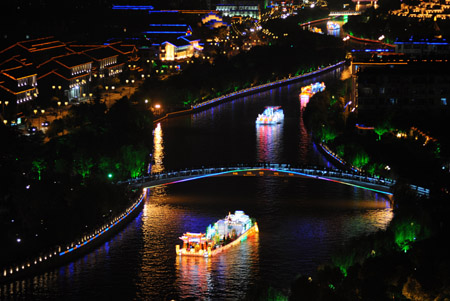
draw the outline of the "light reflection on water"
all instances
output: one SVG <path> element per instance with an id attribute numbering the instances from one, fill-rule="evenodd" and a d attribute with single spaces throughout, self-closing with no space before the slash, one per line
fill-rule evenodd
<path id="1" fill-rule="evenodd" d="M 218 291 L 224 292 L 221 298 L 240 300 L 244 298 L 248 289 L 250 284 L 258 277 L 259 255 L 259 236 L 257 234 L 244 241 L 237 247 L 233 248 L 222 254 L 209 258 L 182 256 L 176 256 L 176 265 L 177 279 L 176 284 L 180 291 L 180 298 L 197 298 L 202 295 L 202 299 L 215 297 Z"/>
<path id="2" fill-rule="evenodd" d="M 188 298 L 221 300 L 226 299 L 241 299 L 258 287 L 273 287 L 285 290 L 298 273 L 313 274 L 318 265 L 327 261 L 336 247 L 355 236 L 372 233 L 387 226 L 392 217 L 392 209 L 388 200 L 379 194 L 340 184 L 309 179 L 224 177 L 206 179 L 153 188 L 140 215 L 107 243 L 75 262 L 36 277 L 0 286 L 0 298 L 51 300 L 59 299 L 70 300 L 110 299 L 133 300 L 156 300 Z M 226 103 L 215 108 L 166 122 L 156 128 L 154 135 L 154 172 L 170 168 L 182 168 L 206 163 L 268 161 L 279 163 L 319 164 L 329 166 L 316 149 L 302 123 L 298 96 L 301 86 L 316 82 L 341 77 L 341 69 L 322 77 L 312 78 L 300 83 L 267 91 Z M 250 238 L 239 246 L 206 262 L 202 258 L 181 260 L 175 255 L 175 245 L 180 243 L 179 237 L 185 232 L 204 232 L 207 226 L 235 210 L 243 210 L 258 221 L 260 232 L 258 237 Z M 285 107 L 285 122 L 280 126 L 256 129 L 254 120 L 266 105 L 276 105 Z"/>
<path id="3" fill-rule="evenodd" d="M 55 300 L 64 296 L 65 300 L 95 299 L 152 300 L 182 299 L 186 298 L 220 300 L 226 299 L 237 300 L 247 297 L 258 288 L 270 286 L 286 292 L 290 283 L 298 274 L 311 275 L 319 265 L 329 260 L 334 250 L 344 242 L 359 235 L 372 233 L 387 226 L 392 217 L 392 209 L 388 200 L 379 194 L 331 182 L 300 178 L 274 178 L 218 177 L 152 188 L 140 215 L 107 243 L 80 259 L 56 270 L 22 281 L 0 286 L 0 299 L 9 296 L 19 299 Z M 185 232 L 204 232 L 208 225 L 239 209 L 244 211 L 259 222 L 260 233 L 228 251 L 213 258 L 178 258 L 174 247 L 182 241 L 178 238 Z"/>
<path id="4" fill-rule="evenodd" d="M 153 164 L 151 167 L 151 173 L 159 173 L 164 171 L 164 166 L 163 162 L 164 158 L 164 152 L 163 133 L 160 122 L 158 123 L 153 133 Z"/>
<path id="5" fill-rule="evenodd" d="M 256 125 L 256 137 L 257 141 L 256 143 L 257 147 L 256 154 L 257 158 L 257 162 L 280 162 L 280 153 L 282 153 L 283 149 L 282 141 L 281 137 L 283 134 L 283 124 L 276 124 L 274 125 Z"/>

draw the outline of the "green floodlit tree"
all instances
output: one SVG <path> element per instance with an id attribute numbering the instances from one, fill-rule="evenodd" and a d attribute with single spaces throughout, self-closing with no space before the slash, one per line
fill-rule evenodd
<path id="1" fill-rule="evenodd" d="M 356 259 L 357 255 L 356 251 L 354 248 L 347 250 L 345 252 L 341 250 L 340 251 L 335 253 L 332 257 L 332 261 L 335 266 L 338 267 L 341 272 L 344 276 L 345 277 L 347 277 L 347 273 L 349 268 L 355 264 Z"/>
<path id="2" fill-rule="evenodd" d="M 90 176 L 93 165 L 94 166 L 92 158 L 88 157 L 83 154 L 78 153 L 75 157 L 74 159 L 73 166 L 73 171 L 77 174 L 81 175 L 83 179 L 83 180 Z"/>
<path id="3" fill-rule="evenodd" d="M 356 167 L 361 168 L 365 166 L 369 163 L 370 160 L 369 156 L 364 150 L 360 149 L 355 155 L 352 161 L 352 165 Z"/>
<path id="4" fill-rule="evenodd" d="M 338 145 L 336 148 L 336 154 L 341 158 L 343 158 L 345 154 L 345 145 L 341 144 L 342 145 Z"/>
<path id="5" fill-rule="evenodd" d="M 388 132 L 389 132 L 393 130 L 393 126 L 391 124 L 389 120 L 385 120 L 381 122 L 374 126 L 374 131 L 378 136 L 378 141 L 381 140 L 381 136 Z"/>
<path id="6" fill-rule="evenodd" d="M 47 165 L 45 161 L 42 159 L 37 159 L 32 162 L 32 170 L 38 174 L 38 180 L 40 181 L 41 179 L 42 171 L 46 169 Z"/>
<path id="7" fill-rule="evenodd" d="M 338 135 L 335 129 L 326 125 L 323 125 L 318 133 L 318 135 L 320 138 L 320 140 L 326 143 L 327 143 L 334 140 Z"/>
<path id="8" fill-rule="evenodd" d="M 426 227 L 423 226 L 415 221 L 411 219 L 400 222 L 395 225 L 394 229 L 395 242 L 402 251 L 406 252 L 410 249 L 411 244 L 418 240 L 428 238 L 431 234 L 430 230 Z"/>
<path id="9" fill-rule="evenodd" d="M 145 159 L 147 155 L 146 150 L 142 147 L 134 147 L 131 145 L 126 145 L 121 147 L 122 161 L 124 170 L 132 177 L 130 178 L 135 178 L 141 175 L 145 167 Z"/>

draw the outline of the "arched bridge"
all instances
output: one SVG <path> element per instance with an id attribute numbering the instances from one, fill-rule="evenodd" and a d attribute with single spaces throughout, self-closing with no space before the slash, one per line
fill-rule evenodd
<path id="1" fill-rule="evenodd" d="M 261 176 L 286 177 L 299 177 L 330 181 L 365 189 L 388 195 L 392 195 L 392 187 L 396 182 L 391 179 L 375 177 L 334 169 L 312 166 L 299 168 L 293 167 L 289 164 L 273 164 L 261 163 L 256 165 L 237 164 L 233 166 L 221 167 L 206 167 L 194 169 L 187 169 L 176 171 L 169 171 L 142 177 L 118 183 L 128 183 L 136 186 L 145 187 L 152 187 L 161 185 L 165 185 L 193 180 L 207 177 L 230 176 L 256 177 Z M 411 185 L 411 187 L 419 196 L 429 196 L 429 189 Z"/>
<path id="2" fill-rule="evenodd" d="M 347 16 L 357 15 L 361 15 L 361 12 L 359 11 L 330 11 L 329 16 Z"/>

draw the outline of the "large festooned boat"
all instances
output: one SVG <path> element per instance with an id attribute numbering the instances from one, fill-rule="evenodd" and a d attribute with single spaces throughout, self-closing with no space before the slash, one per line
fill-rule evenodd
<path id="1" fill-rule="evenodd" d="M 186 232 L 180 238 L 183 242 L 183 246 L 177 245 L 176 250 L 177 255 L 184 256 L 195 256 L 210 257 L 226 250 L 229 248 L 238 244 L 249 236 L 253 235 L 259 232 L 257 223 L 242 211 L 238 210 L 233 214 L 229 213 L 226 217 L 207 227 L 206 233 L 196 233 Z"/>
<path id="2" fill-rule="evenodd" d="M 262 114 L 259 114 L 256 120 L 256 124 L 269 125 L 277 124 L 282 122 L 284 119 L 284 113 L 280 106 L 270 106 L 266 107 Z"/>

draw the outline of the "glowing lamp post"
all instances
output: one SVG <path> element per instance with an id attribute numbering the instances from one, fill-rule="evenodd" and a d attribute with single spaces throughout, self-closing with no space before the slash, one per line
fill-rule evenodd
<path id="1" fill-rule="evenodd" d="M 33 110 L 33 111 L 35 115 L 36 118 L 37 114 L 38 110 L 36 109 Z"/>
<path id="2" fill-rule="evenodd" d="M 2 104 L 2 114 L 4 114 L 4 110 L 6 110 L 3 108 L 9 104 L 9 101 L 1 101 L 0 99 L 0 104 Z"/>
<path id="3" fill-rule="evenodd" d="M 42 125 L 40 120 L 42 120 L 40 118 L 42 114 L 43 116 L 45 112 L 45 110 L 43 109 L 41 110 L 41 114 L 39 117 L 39 124 L 41 129 Z"/>
<path id="4" fill-rule="evenodd" d="M 155 107 L 156 114 L 159 115 L 160 113 L 161 105 L 160 104 L 156 104 Z"/>
<path id="5" fill-rule="evenodd" d="M 108 96 L 109 92 L 108 94 L 109 86 L 105 86 L 106 94 L 106 103 L 108 103 Z"/>

